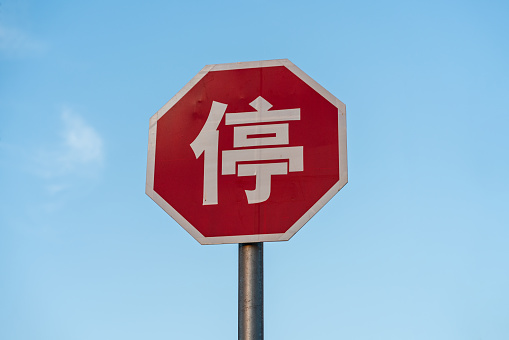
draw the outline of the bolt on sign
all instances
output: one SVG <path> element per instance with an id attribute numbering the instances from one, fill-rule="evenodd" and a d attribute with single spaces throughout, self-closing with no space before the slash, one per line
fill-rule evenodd
<path id="1" fill-rule="evenodd" d="M 287 59 L 279 60 L 209 65 L 204 68 L 150 119 L 146 193 L 201 244 L 244 243 L 288 240 L 347 183 L 346 114 L 344 104 Z"/>

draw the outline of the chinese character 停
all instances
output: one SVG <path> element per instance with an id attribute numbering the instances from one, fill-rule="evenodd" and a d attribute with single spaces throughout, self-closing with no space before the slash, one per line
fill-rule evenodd
<path id="1" fill-rule="evenodd" d="M 260 149 L 260 146 L 272 146 L 289 145 L 289 123 L 252 125 L 258 123 L 280 122 L 300 120 L 300 109 L 270 110 L 273 105 L 260 96 L 249 104 L 257 111 L 224 114 L 228 105 L 213 101 L 208 118 L 198 136 L 190 145 L 198 159 L 204 153 L 204 170 L 203 205 L 211 205 L 218 204 L 218 186 L 217 181 L 218 171 L 219 135 L 218 126 L 225 115 L 225 125 L 234 125 L 234 138 L 233 145 L 235 150 L 222 150 L 222 175 L 256 176 L 256 185 L 254 190 L 244 190 L 249 204 L 265 202 L 269 198 L 271 191 L 271 175 L 284 175 L 290 172 L 303 171 L 303 146 L 265 147 Z M 241 162 L 258 162 L 262 163 L 250 163 L 244 164 Z M 276 160 L 282 160 L 282 162 L 271 162 Z"/>

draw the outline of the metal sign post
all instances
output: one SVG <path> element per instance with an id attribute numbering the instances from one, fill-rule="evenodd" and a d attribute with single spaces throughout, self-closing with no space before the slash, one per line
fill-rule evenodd
<path id="1" fill-rule="evenodd" d="M 263 242 L 256 243 L 243 243 L 239 244 L 239 280 L 238 303 L 238 340 L 263 340 L 263 326 L 264 322 L 263 317 Z"/>

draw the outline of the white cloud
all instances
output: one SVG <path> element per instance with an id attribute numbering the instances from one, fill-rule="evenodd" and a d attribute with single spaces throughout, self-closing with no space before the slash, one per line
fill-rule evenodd
<path id="1" fill-rule="evenodd" d="M 38 173 L 46 178 L 61 178 L 71 176 L 78 176 L 80 177 L 94 175 L 101 168 L 104 158 L 104 152 L 103 141 L 98 132 L 79 115 L 66 108 L 61 114 L 62 128 L 60 132 L 60 140 L 58 144 L 51 147 L 47 146 L 39 151 L 37 158 L 37 162 L 40 166 Z M 62 190 L 66 187 L 59 183 L 58 184 L 52 183 L 48 188 L 49 192 L 56 193 Z"/>
<path id="2" fill-rule="evenodd" d="M 78 115 L 68 110 L 64 110 L 62 114 L 62 119 L 64 123 L 63 137 L 64 139 L 64 151 L 59 160 L 64 168 L 72 169 L 78 166 L 90 164 L 100 164 L 103 160 L 103 143 L 102 139 L 92 126 L 89 125 Z"/>
<path id="3" fill-rule="evenodd" d="M 80 115 L 68 109 L 63 109 L 56 125 L 45 125 L 43 130 L 36 136 L 38 144 L 34 144 L 35 139 L 29 138 L 24 141 L 29 144 L 10 144 L 0 141 L 0 167 L 4 170 L 5 174 L 0 175 L 1 184 L 8 184 L 7 188 L 2 193 L 8 193 L 13 197 L 7 201 L 13 208 L 16 203 L 24 207 L 24 212 L 31 224 L 40 226 L 44 224 L 49 226 L 47 217 L 57 214 L 68 207 L 70 201 L 90 195 L 97 189 L 101 182 L 102 172 L 105 159 L 103 139 L 98 131 Z"/>

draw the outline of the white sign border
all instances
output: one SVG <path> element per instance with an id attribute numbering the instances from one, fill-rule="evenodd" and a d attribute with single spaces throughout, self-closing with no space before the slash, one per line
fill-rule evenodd
<path id="1" fill-rule="evenodd" d="M 148 155 L 147 162 L 146 185 L 145 193 L 201 244 L 224 244 L 281 241 L 289 240 L 294 235 L 338 192 L 348 183 L 347 156 L 346 115 L 346 107 L 342 102 L 287 59 L 277 59 L 273 60 L 207 65 L 194 77 L 172 98 L 150 118 L 149 127 Z M 275 67 L 273 66 L 284 66 L 336 107 L 338 108 L 338 133 L 339 155 L 339 174 L 340 180 L 331 187 L 326 194 L 319 199 L 311 208 L 284 233 L 274 234 L 245 235 L 217 237 L 205 237 L 188 221 L 159 195 L 153 189 L 154 181 L 155 157 L 157 126 L 157 121 L 167 112 L 209 72 L 253 68 Z"/>

